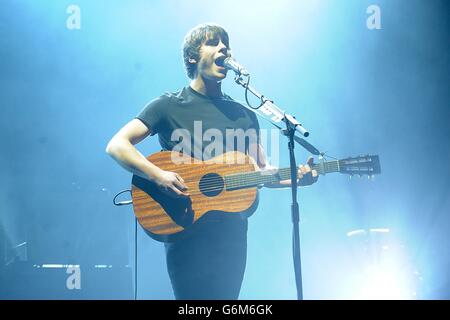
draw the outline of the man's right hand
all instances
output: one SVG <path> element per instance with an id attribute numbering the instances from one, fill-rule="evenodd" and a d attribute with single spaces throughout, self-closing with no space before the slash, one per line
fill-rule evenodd
<path id="1" fill-rule="evenodd" d="M 184 181 L 176 172 L 164 171 L 163 169 L 154 181 L 163 192 L 170 196 L 174 198 L 181 198 L 188 197 L 191 195 L 187 192 L 188 188 L 184 183 Z"/>

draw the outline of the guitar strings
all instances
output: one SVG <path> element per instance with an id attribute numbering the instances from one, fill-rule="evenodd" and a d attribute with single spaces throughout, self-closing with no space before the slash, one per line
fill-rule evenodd
<path id="1" fill-rule="evenodd" d="M 242 183 L 255 183 L 259 181 L 262 177 L 266 177 L 270 178 L 272 175 L 263 176 L 260 171 L 255 171 L 257 172 L 241 173 L 228 175 L 224 177 L 225 179 L 221 177 L 216 177 L 206 178 L 202 180 L 207 182 L 202 184 L 203 186 L 208 187 L 210 183 L 215 184 L 222 180 L 226 180 L 231 183 L 235 183 L 238 185 Z M 335 171 L 339 168 L 339 164 L 332 163 L 331 165 L 325 164 L 325 171 Z M 284 175 L 289 174 L 289 175 L 286 179 L 290 178 L 290 168 L 283 168 L 279 170 L 279 174 Z M 315 170 L 321 171 L 319 165 L 313 165 L 312 169 Z"/>
<path id="2" fill-rule="evenodd" d="M 262 181 L 238 180 L 230 182 L 223 184 L 221 179 L 215 183 L 211 181 L 209 186 L 201 189 L 201 190 L 195 192 L 191 192 L 190 195 L 204 194 L 205 193 L 209 192 L 225 190 L 230 189 L 239 189 L 244 188 L 255 187 L 259 184 L 262 184 Z M 275 182 L 279 179 L 274 179 Z M 271 181 L 267 181 L 265 182 L 269 182 Z"/>
<path id="3" fill-rule="evenodd" d="M 261 183 L 261 177 L 263 177 L 260 172 L 256 172 L 244 173 L 225 176 L 225 180 L 221 177 L 213 177 L 204 179 L 207 183 L 203 183 L 204 188 L 200 189 L 204 192 L 197 192 L 191 193 L 191 195 L 202 194 L 205 192 L 218 191 L 223 189 L 232 188 L 243 188 L 248 187 L 255 186 Z M 325 171 L 336 171 L 339 169 L 339 165 L 338 161 L 334 162 L 330 161 L 330 162 L 324 164 Z M 317 170 L 321 168 L 316 164 L 312 166 L 312 170 Z M 278 171 L 286 171 L 291 170 L 288 168 L 283 168 Z M 267 176 L 268 179 L 273 178 L 272 174 Z M 275 178 L 275 181 L 280 180 Z M 270 181 L 263 181 L 265 182 L 271 182 Z"/>
<path id="4" fill-rule="evenodd" d="M 271 181 L 261 181 L 262 177 L 272 178 L 273 176 L 269 175 L 265 176 L 261 176 L 261 172 L 256 172 L 244 173 L 225 176 L 225 179 L 221 177 L 213 177 L 204 179 L 202 185 L 204 187 L 203 190 L 217 190 L 217 184 L 221 183 L 223 180 L 228 180 L 224 183 L 233 187 L 240 187 L 242 186 L 258 184 L 258 182 L 269 182 Z M 335 171 L 339 168 L 339 164 L 335 163 L 331 163 L 331 165 L 325 164 L 325 171 Z M 286 175 L 290 169 L 288 168 L 284 168 L 279 170 L 281 173 L 281 175 Z M 313 165 L 312 170 L 319 170 L 319 165 Z M 211 187 L 213 189 L 207 189 Z M 286 178 L 287 180 L 290 176 Z"/>

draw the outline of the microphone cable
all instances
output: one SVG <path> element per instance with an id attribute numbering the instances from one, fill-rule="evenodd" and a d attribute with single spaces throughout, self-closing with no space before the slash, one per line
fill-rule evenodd
<path id="1" fill-rule="evenodd" d="M 137 296 L 138 290 L 137 290 L 138 266 L 138 248 L 137 250 L 138 245 L 137 228 L 137 218 L 134 219 L 135 229 L 135 240 L 134 238 L 135 250 L 134 255 L 135 261 L 135 265 L 134 290 L 134 300 L 137 300 Z"/>
<path id="2" fill-rule="evenodd" d="M 138 230 L 137 225 L 137 219 L 135 216 L 134 223 L 134 267 L 135 271 L 134 278 L 134 300 L 137 300 L 137 295 L 138 289 L 137 291 L 138 267 L 138 246 L 137 241 L 138 243 L 137 230 Z M 120 206 L 132 204 L 132 200 L 123 201 L 119 202 L 116 202 L 116 198 L 120 195 L 126 192 L 129 192 L 131 196 L 131 190 L 128 189 L 126 190 L 121 191 L 114 196 L 113 200 L 113 204 L 117 206 Z"/>

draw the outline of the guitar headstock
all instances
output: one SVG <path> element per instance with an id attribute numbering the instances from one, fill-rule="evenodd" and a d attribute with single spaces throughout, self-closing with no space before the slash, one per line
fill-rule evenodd
<path id="1" fill-rule="evenodd" d="M 378 155 L 365 155 L 367 156 L 351 157 L 345 159 L 339 160 L 339 172 L 345 174 L 362 176 L 363 175 L 371 176 L 381 173 L 381 168 Z"/>

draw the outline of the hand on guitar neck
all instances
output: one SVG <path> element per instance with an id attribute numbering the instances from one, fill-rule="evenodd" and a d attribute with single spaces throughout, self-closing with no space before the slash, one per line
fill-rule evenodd
<path id="1" fill-rule="evenodd" d="M 317 170 L 311 169 L 314 165 L 314 157 L 308 157 L 305 165 L 300 165 L 297 172 L 298 182 L 298 186 L 307 186 L 312 184 L 318 181 L 319 176 Z M 291 179 L 283 180 L 276 182 L 272 182 L 264 184 L 263 186 L 269 188 L 283 188 L 291 186 Z M 259 168 L 263 172 L 267 172 L 268 174 L 272 174 L 276 173 L 279 169 L 269 165 L 267 165 L 263 168 Z"/>

